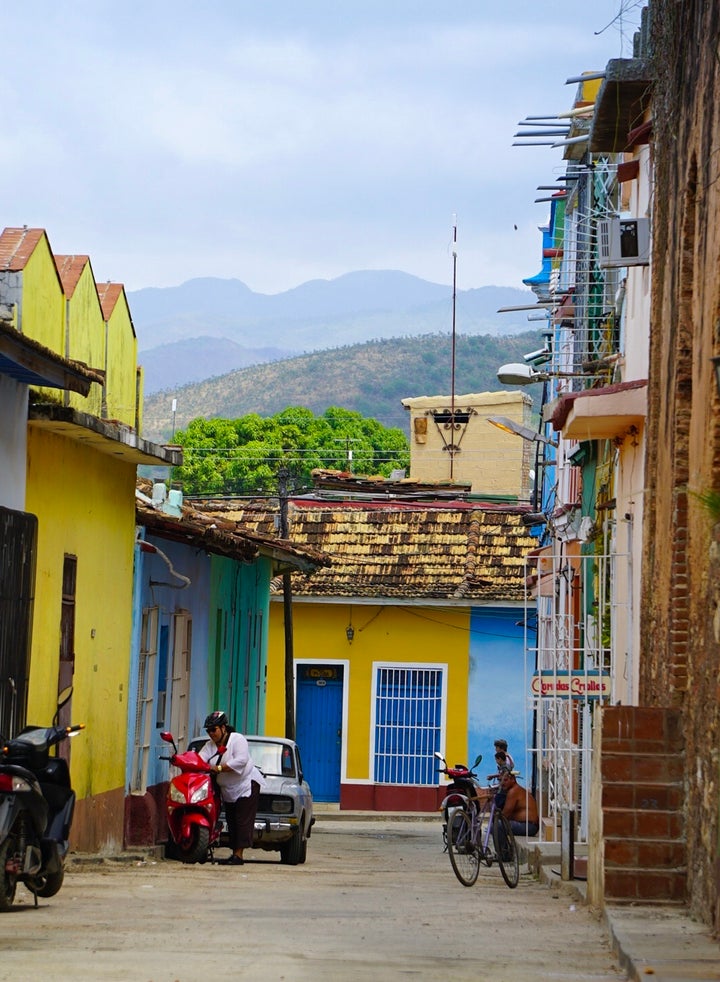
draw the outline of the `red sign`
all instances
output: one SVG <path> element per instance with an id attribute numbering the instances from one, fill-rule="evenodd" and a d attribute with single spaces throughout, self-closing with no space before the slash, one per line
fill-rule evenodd
<path id="1" fill-rule="evenodd" d="M 572 672 L 564 671 L 545 670 L 533 675 L 531 686 L 531 690 L 534 696 L 549 698 L 565 698 L 581 700 L 594 699 L 606 699 L 610 697 L 610 678 L 608 673 L 603 673 L 597 670 L 586 671 L 578 670 Z"/>

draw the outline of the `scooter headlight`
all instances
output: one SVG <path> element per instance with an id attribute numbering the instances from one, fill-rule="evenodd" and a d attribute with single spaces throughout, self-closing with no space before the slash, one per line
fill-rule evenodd
<path id="1" fill-rule="evenodd" d="M 170 783 L 169 792 L 169 798 L 173 801 L 179 803 L 184 803 L 186 799 L 184 794 L 174 785 Z"/>
<path id="2" fill-rule="evenodd" d="M 205 785 L 201 785 L 192 792 L 190 799 L 190 804 L 197 804 L 205 800 L 207 796 L 207 789 Z"/>

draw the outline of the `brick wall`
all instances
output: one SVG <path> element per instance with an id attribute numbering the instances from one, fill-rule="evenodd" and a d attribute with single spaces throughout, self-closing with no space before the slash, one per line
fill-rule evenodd
<path id="1" fill-rule="evenodd" d="M 720 166 L 716 147 L 720 124 L 720 67 L 716 55 L 720 41 L 720 5 L 696 0 L 652 0 L 653 93 L 653 159 L 655 179 L 653 210 L 652 308 L 650 341 L 639 701 L 645 706 L 675 708 L 684 737 L 687 772 L 683 798 L 686 818 L 687 900 L 694 916 L 720 929 L 720 866 L 718 850 L 718 815 L 720 811 L 720 631 L 715 629 L 718 605 L 720 568 L 714 554 L 714 520 L 699 498 L 708 491 L 720 490 L 720 403 L 709 358 L 720 355 Z"/>
<path id="2" fill-rule="evenodd" d="M 593 786 L 595 791 L 591 804 L 590 843 L 591 860 L 588 869 L 588 892 L 593 904 L 633 902 L 666 904 L 684 902 L 686 897 L 686 846 L 684 834 L 685 761 L 681 711 L 674 709 L 616 706 L 599 709 L 595 717 Z"/>

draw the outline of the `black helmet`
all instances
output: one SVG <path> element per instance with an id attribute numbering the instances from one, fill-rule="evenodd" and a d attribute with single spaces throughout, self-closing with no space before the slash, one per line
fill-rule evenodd
<path id="1" fill-rule="evenodd" d="M 225 712 L 217 710 L 213 712 L 206 717 L 204 724 L 204 729 L 207 730 L 214 727 L 224 726 L 228 726 L 228 720 Z"/>

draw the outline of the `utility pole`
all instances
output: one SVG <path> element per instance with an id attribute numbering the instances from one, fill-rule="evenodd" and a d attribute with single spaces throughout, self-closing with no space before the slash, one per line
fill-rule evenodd
<path id="1" fill-rule="evenodd" d="M 289 739 L 295 740 L 295 705 L 292 600 L 291 573 L 287 570 L 282 573 L 283 594 L 285 661 L 285 736 Z M 282 465 L 278 470 L 278 488 L 280 519 L 280 534 L 282 539 L 287 539 L 289 535 L 288 514 L 288 485 L 289 471 L 286 466 Z"/>

